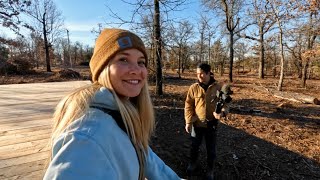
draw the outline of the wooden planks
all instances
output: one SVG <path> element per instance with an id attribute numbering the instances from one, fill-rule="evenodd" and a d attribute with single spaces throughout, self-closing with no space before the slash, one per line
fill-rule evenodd
<path id="1" fill-rule="evenodd" d="M 48 143 L 50 136 L 52 123 L 51 118 L 55 106 L 62 97 L 74 89 L 90 83 L 89 81 L 73 81 L 71 82 L 39 83 L 31 84 L 0 85 L 0 179 L 42 179 L 43 175 L 45 171 L 45 167 L 49 153 Z"/>

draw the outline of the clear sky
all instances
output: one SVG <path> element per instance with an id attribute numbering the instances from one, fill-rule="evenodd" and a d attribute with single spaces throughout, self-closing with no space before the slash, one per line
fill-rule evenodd
<path id="1" fill-rule="evenodd" d="M 94 28 L 98 28 L 98 23 L 102 23 L 111 19 L 109 10 L 107 6 L 109 7 L 116 13 L 123 18 L 127 20 L 129 19 L 132 11 L 132 6 L 126 4 L 119 0 L 54 0 L 54 1 L 60 10 L 65 18 L 65 24 L 70 32 L 71 41 L 78 41 L 93 46 L 96 35 L 90 32 Z M 188 0 L 188 5 L 184 7 L 184 10 L 180 12 L 179 16 L 183 17 L 187 17 L 194 18 L 198 12 L 195 11 L 199 8 L 198 0 Z M 129 2 L 133 2 L 135 1 L 126 0 Z"/>
<path id="2" fill-rule="evenodd" d="M 69 30 L 70 39 L 72 43 L 79 41 L 85 45 L 94 46 L 94 43 L 96 36 L 95 34 L 91 33 L 91 30 L 98 27 L 98 23 L 111 22 L 109 8 L 108 10 L 107 5 L 109 7 L 116 13 L 120 16 L 125 19 L 129 19 L 132 11 L 132 6 L 125 4 L 120 0 L 53 0 L 57 7 L 62 13 L 64 20 L 65 28 Z M 181 18 L 181 17 L 186 18 L 192 22 L 196 22 L 196 17 L 198 17 L 200 7 L 199 6 L 199 0 L 187 0 L 188 5 L 184 6 L 182 11 L 176 12 L 176 17 Z M 0 27 L 0 33 L 4 34 L 8 37 L 13 37 L 13 33 L 6 30 Z M 132 0 L 125 0 L 128 2 L 136 2 Z M 67 37 L 67 32 L 64 36 Z"/>
<path id="3" fill-rule="evenodd" d="M 98 23 L 102 23 L 107 15 L 108 15 L 106 6 L 107 2 L 106 0 L 54 0 L 59 10 L 61 10 L 63 16 L 65 20 L 65 27 L 69 30 L 70 40 L 73 42 L 78 41 L 88 45 L 93 46 L 96 34 L 90 33 L 92 29 L 97 27 Z M 114 0 L 116 2 L 118 1 Z"/>

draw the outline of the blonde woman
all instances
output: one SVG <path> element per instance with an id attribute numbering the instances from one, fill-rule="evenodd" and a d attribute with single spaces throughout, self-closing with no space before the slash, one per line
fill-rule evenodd
<path id="1" fill-rule="evenodd" d="M 118 29 L 104 29 L 97 39 L 93 55 L 90 62 L 90 68 L 92 75 L 92 84 L 77 90 L 67 96 L 58 104 L 54 116 L 54 123 L 53 132 L 51 140 L 52 149 L 51 156 L 51 161 L 45 174 L 44 179 L 116 179 L 122 180 L 133 179 L 180 179 L 150 148 L 148 144 L 151 134 L 154 128 L 154 115 L 153 108 L 148 91 L 146 61 L 147 63 L 147 54 L 143 43 L 139 37 L 129 31 Z"/>

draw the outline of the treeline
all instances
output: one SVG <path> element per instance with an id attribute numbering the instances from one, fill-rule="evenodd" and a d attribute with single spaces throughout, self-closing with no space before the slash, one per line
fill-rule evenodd
<path id="1" fill-rule="evenodd" d="M 254 74 L 259 78 L 264 78 L 266 74 L 279 77 L 278 89 L 281 90 L 284 76 L 292 75 L 301 78 L 301 85 L 305 87 L 307 78 L 320 78 L 320 48 L 319 44 L 320 26 L 320 2 L 316 0 L 302 0 L 298 1 L 286 0 L 239 0 L 235 1 L 223 0 L 199 0 L 201 10 L 197 17 L 178 17 L 179 11 L 190 5 L 190 1 L 184 0 L 180 1 L 168 0 L 141 1 L 137 0 L 127 4 L 133 8 L 132 16 L 127 18 L 119 17 L 117 12 L 106 9 L 116 20 L 105 24 L 100 24 L 95 32 L 98 33 L 104 27 L 109 27 L 109 24 L 129 24 L 132 30 L 139 34 L 144 40 L 149 51 L 149 65 L 150 71 L 155 73 L 157 84 L 157 95 L 162 93 L 162 73 L 163 68 L 175 70 L 179 76 L 186 70 L 194 68 L 197 63 L 204 62 L 211 64 L 215 72 L 222 75 L 227 72 L 232 83 L 232 73 Z M 19 35 L 22 28 L 30 30 L 30 35 L 13 39 L 0 38 L 0 71 L 8 70 L 7 63 L 16 65 L 17 69 L 25 68 L 46 67 L 46 71 L 51 71 L 51 66 L 70 67 L 82 63 L 88 63 L 92 54 L 92 47 L 76 42 L 72 44 L 66 36 L 67 31 L 63 26 L 62 14 L 56 7 L 52 0 L 39 0 L 27 1 L 16 0 L 12 1 L 1 1 L 0 20 L 1 25 L 11 29 Z M 28 21 L 23 21 L 22 16 L 27 16 Z M 123 4 L 127 1 L 119 1 Z"/>
<path id="2" fill-rule="evenodd" d="M 0 74 L 20 74 L 27 73 L 35 68 L 41 68 L 45 67 L 47 72 L 51 72 L 51 66 L 57 66 L 63 68 L 71 68 L 76 65 L 83 64 L 88 64 L 93 52 L 93 48 L 78 42 L 73 43 L 69 41 L 68 30 L 64 28 L 64 20 L 61 13 L 52 0 L 41 0 L 23 1 L 19 0 L 9 1 L 0 1 L 0 22 L 2 26 L 9 29 L 19 35 L 14 39 L 7 38 L 4 36 L 0 38 Z"/>
<path id="3" fill-rule="evenodd" d="M 12 39 L 8 40 L 6 39 L 0 38 L 0 73 L 5 75 L 10 74 L 23 74 L 31 72 L 35 68 L 37 69 L 46 67 L 46 56 L 45 52 L 43 39 L 39 37 L 26 41 L 26 39 L 21 37 L 13 40 Z M 53 46 L 49 44 L 50 70 L 51 66 L 63 68 L 72 68 L 78 65 L 84 65 L 88 66 L 88 64 L 93 52 L 93 48 L 87 45 L 84 46 L 82 43 L 78 42 L 73 43 L 69 45 L 67 41 L 62 38 Z"/>

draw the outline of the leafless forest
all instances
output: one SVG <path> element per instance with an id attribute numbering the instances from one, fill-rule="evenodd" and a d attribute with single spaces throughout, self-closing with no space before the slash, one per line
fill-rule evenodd
<path id="1" fill-rule="evenodd" d="M 194 69 L 199 62 L 206 62 L 212 65 L 212 70 L 219 81 L 230 83 L 234 92 L 230 116 L 221 122 L 218 131 L 218 158 L 215 166 L 217 179 L 320 179 L 320 128 L 320 108 L 319 104 L 320 78 L 320 4 L 318 0 L 240 0 L 236 1 L 224 0 L 200 0 L 202 12 L 194 19 L 179 17 L 179 10 L 187 5 L 191 1 L 161 0 L 147 1 L 135 0 L 127 4 L 133 9 L 132 16 L 125 19 L 106 7 L 106 11 L 117 20 L 113 22 L 102 23 L 93 28 L 92 33 L 98 34 L 102 28 L 126 24 L 144 40 L 148 53 L 148 66 L 152 95 L 157 114 L 157 128 L 151 143 L 152 148 L 182 177 L 186 177 L 185 171 L 189 144 L 188 135 L 184 132 L 183 109 L 185 95 L 189 86 L 195 81 Z M 0 33 L 0 84 L 26 83 L 90 79 L 88 65 L 93 52 L 93 46 L 69 40 L 69 30 L 65 28 L 63 15 L 52 0 L 36 0 L 32 1 L 12 0 L 0 1 L 0 26 L 16 33 L 16 38 L 9 38 Z M 199 169 L 197 178 L 201 178 L 203 169 Z"/>

